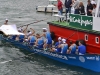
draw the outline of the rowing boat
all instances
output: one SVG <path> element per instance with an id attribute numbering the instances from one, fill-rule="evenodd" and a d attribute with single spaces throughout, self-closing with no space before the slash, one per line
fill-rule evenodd
<path id="1" fill-rule="evenodd" d="M 1 35 L 0 39 L 2 39 L 2 41 L 8 42 L 17 47 L 21 48 L 25 51 L 29 51 L 27 52 L 34 53 L 35 52 L 37 54 L 50 58 L 54 60 L 56 60 L 63 63 L 76 66 L 83 67 L 83 68 L 91 70 L 96 72 L 100 72 L 100 55 L 96 54 L 90 54 L 82 55 L 78 55 L 64 54 L 53 52 L 48 51 L 50 50 L 46 50 L 40 49 L 36 47 L 31 47 L 26 43 L 22 42 L 24 43 L 21 43 L 19 42 L 6 37 L 4 37 Z M 97 65 L 94 65 L 95 64 Z"/>

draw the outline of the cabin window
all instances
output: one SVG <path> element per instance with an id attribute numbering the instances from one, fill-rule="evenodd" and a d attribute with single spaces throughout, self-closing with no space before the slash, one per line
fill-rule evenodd
<path id="1" fill-rule="evenodd" d="M 96 37 L 95 40 L 98 45 L 99 43 L 99 37 Z"/>
<path id="2" fill-rule="evenodd" d="M 89 35 L 85 34 L 85 41 L 88 41 L 88 36 Z"/>

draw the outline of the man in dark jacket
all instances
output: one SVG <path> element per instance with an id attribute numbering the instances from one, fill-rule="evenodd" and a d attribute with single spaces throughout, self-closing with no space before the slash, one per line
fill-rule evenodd
<path id="1" fill-rule="evenodd" d="M 92 16 L 93 6 L 94 5 L 92 5 L 90 0 L 88 0 L 87 9 L 87 16 Z"/>
<path id="2" fill-rule="evenodd" d="M 65 1 L 66 13 L 69 13 L 67 12 L 71 13 L 72 1 L 73 0 L 65 0 Z"/>

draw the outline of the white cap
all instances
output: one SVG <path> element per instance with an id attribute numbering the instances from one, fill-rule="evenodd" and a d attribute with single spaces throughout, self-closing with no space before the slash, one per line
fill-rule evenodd
<path id="1" fill-rule="evenodd" d="M 61 37 L 58 37 L 58 40 L 61 40 Z"/>
<path id="2" fill-rule="evenodd" d="M 47 28 L 42 28 L 43 30 L 47 30 Z"/>
<path id="3" fill-rule="evenodd" d="M 62 39 L 62 42 L 65 43 L 66 43 L 66 39 Z"/>
<path id="4" fill-rule="evenodd" d="M 18 31 L 21 31 L 21 29 L 18 29 Z"/>
<path id="5" fill-rule="evenodd" d="M 21 31 L 24 30 L 20 27 L 19 29 L 18 27 L 18 31 Z"/>
<path id="6" fill-rule="evenodd" d="M 7 17 L 6 20 L 8 20 Z"/>

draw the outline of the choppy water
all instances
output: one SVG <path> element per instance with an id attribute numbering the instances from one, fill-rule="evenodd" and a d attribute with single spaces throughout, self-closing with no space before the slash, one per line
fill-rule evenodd
<path id="1" fill-rule="evenodd" d="M 1 43 L 0 41 L 0 75 L 100 75 L 100 73 L 96 73 L 89 70 L 88 70 L 78 67 L 68 65 L 52 60 L 42 56 L 34 54 L 30 56 L 22 58 L 19 57 L 28 56 L 26 55 L 30 54 L 18 48 L 16 48 L 8 43 Z M 15 25 L 19 26 L 27 24 L 32 23 L 38 20 L 46 19 L 47 20 L 38 23 L 32 24 L 34 25 L 29 26 L 29 28 L 31 27 L 35 29 L 37 32 L 41 32 L 41 30 L 43 27 L 47 27 L 48 29 L 47 21 L 51 21 L 52 19 L 51 14 L 44 15 L 46 14 L 42 13 L 37 13 L 35 10 L 36 6 L 41 5 L 47 5 L 48 1 L 49 0 L 0 0 L 0 22 L 1 26 L 3 24 L 5 19 L 8 18 L 9 20 L 9 24 L 17 24 Z M 96 65 L 95 63 L 94 65 Z"/>

